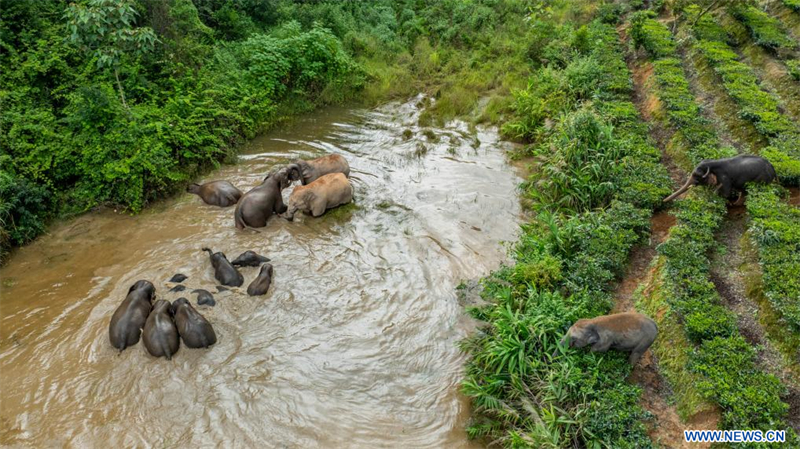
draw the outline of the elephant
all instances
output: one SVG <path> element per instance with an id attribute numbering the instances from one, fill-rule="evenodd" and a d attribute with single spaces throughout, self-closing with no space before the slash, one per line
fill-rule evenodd
<path id="1" fill-rule="evenodd" d="M 251 282 L 247 289 L 248 296 L 258 296 L 266 294 L 270 287 L 273 277 L 273 266 L 268 263 L 261 267 L 259 275 Z"/>
<path id="2" fill-rule="evenodd" d="M 142 339 L 145 347 L 150 354 L 155 357 L 164 357 L 169 361 L 179 348 L 179 337 L 177 328 L 172 318 L 170 302 L 165 300 L 158 300 L 154 305 L 153 309 L 146 321 L 142 335 Z"/>
<path id="3" fill-rule="evenodd" d="M 336 173 L 341 173 L 348 177 L 350 173 L 350 168 L 348 162 L 343 156 L 336 154 L 330 155 L 311 160 L 298 160 L 287 167 L 291 181 L 300 180 L 302 185 L 307 185 L 319 178 L 327 174 Z"/>
<path id="4" fill-rule="evenodd" d="M 704 160 L 695 168 L 684 185 L 662 201 L 667 202 L 671 201 L 696 185 L 706 185 L 716 187 L 715 191 L 722 197 L 729 200 L 733 191 L 738 191 L 740 200 L 745 190 L 746 184 L 750 182 L 771 183 L 776 179 L 776 172 L 771 163 L 762 157 L 750 155 L 740 155 L 730 158 L 711 160 Z"/>
<path id="5" fill-rule="evenodd" d="M 155 286 L 147 280 L 139 280 L 131 286 L 125 299 L 116 310 L 112 316 L 109 328 L 109 337 L 112 345 L 121 352 L 127 348 L 138 343 L 141 333 L 152 307 L 152 301 L 155 296 Z"/>
<path id="6" fill-rule="evenodd" d="M 285 218 L 291 221 L 298 210 L 309 213 L 316 218 L 321 215 L 327 210 L 351 202 L 353 197 L 353 188 L 345 175 L 341 173 L 334 173 L 322 176 L 310 184 L 302 186 L 297 186 L 293 191 L 288 201 L 289 205 Z"/>
<path id="7" fill-rule="evenodd" d="M 212 307 L 216 305 L 215 299 L 212 294 L 208 291 L 204 289 L 196 289 L 191 291 L 198 294 L 197 299 L 197 305 L 207 305 Z"/>
<path id="8" fill-rule="evenodd" d="M 187 347 L 192 348 L 206 348 L 216 343 L 217 339 L 212 326 L 201 314 L 194 309 L 185 297 L 181 297 L 173 302 L 172 309 L 178 333 Z"/>
<path id="9" fill-rule="evenodd" d="M 253 251 L 248 250 L 241 254 L 235 259 L 232 261 L 232 265 L 237 266 L 249 266 L 254 267 L 258 266 L 262 263 L 270 262 L 270 259 L 264 256 L 259 255 Z"/>
<path id="10" fill-rule="evenodd" d="M 168 291 L 171 292 L 180 292 L 185 290 L 186 288 L 184 285 L 180 284 L 173 287 Z"/>
<path id="11" fill-rule="evenodd" d="M 176 273 L 172 278 L 170 278 L 168 282 L 177 283 L 181 283 L 188 278 L 187 276 L 180 273 Z"/>
<path id="12" fill-rule="evenodd" d="M 207 204 L 222 207 L 228 207 L 237 203 L 242 196 L 242 192 L 228 181 L 212 181 L 202 184 L 192 183 L 187 187 L 186 191 L 190 193 L 196 194 Z"/>
<path id="13" fill-rule="evenodd" d="M 229 286 L 238 287 L 242 285 L 244 281 L 243 277 L 239 271 L 229 262 L 224 253 L 220 252 L 214 252 L 208 248 L 202 248 L 202 250 L 209 253 L 212 265 L 215 271 L 215 277 L 221 284 Z"/>
<path id="14" fill-rule="evenodd" d="M 284 204 L 281 193 L 291 182 L 288 171 L 284 169 L 268 174 L 260 185 L 245 193 L 237 204 L 235 211 L 235 225 L 238 230 L 247 227 L 257 228 L 266 226 L 267 221 L 271 215 L 284 213 L 287 208 Z"/>
<path id="15" fill-rule="evenodd" d="M 581 348 L 591 344 L 591 352 L 605 352 L 611 349 L 630 352 L 629 363 L 635 366 L 640 358 L 656 339 L 658 332 L 656 323 L 651 319 L 643 314 L 632 312 L 600 316 L 590 319 L 580 319 L 570 327 L 567 333 L 560 342 L 560 347 L 568 343 L 570 347 Z"/>

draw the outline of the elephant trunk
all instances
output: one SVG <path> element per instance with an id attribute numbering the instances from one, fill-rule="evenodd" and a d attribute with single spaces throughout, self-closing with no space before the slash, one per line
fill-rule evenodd
<path id="1" fill-rule="evenodd" d="M 694 180 L 690 177 L 684 185 L 672 194 L 663 200 L 663 202 L 667 202 L 671 201 L 679 196 L 694 186 L 693 181 Z"/>
<path id="2" fill-rule="evenodd" d="M 297 210 L 298 209 L 294 206 L 290 206 L 286 213 L 285 212 L 284 216 L 288 221 L 293 221 L 293 218 Z"/>

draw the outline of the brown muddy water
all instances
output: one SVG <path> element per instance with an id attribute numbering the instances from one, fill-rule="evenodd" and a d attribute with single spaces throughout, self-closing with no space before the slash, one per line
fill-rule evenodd
<path id="1" fill-rule="evenodd" d="M 472 448 L 463 430 L 469 415 L 468 403 L 458 391 L 465 357 L 457 345 L 474 326 L 458 303 L 455 288 L 461 280 L 483 276 L 507 259 L 503 242 L 516 239 L 520 213 L 516 187 L 520 180 L 505 160 L 505 147 L 492 129 L 472 131 L 458 121 L 426 132 L 416 127 L 417 100 L 370 110 L 328 108 L 259 138 L 245 148 L 238 165 L 223 167 L 203 180 L 228 179 L 244 190 L 256 185 L 273 166 L 297 157 L 309 158 L 333 152 L 343 154 L 351 163 L 356 205 L 316 219 L 307 216 L 293 222 L 273 218 L 261 232 L 235 230 L 232 210 L 203 205 L 198 197 L 186 194 L 156 205 L 136 217 L 102 210 L 56 226 L 34 243 L 17 251 L 0 273 L 3 294 L 0 303 L 0 444 L 12 447 L 99 447 Z M 276 272 L 273 286 L 265 297 L 248 297 L 244 291 L 259 269 L 243 268 L 244 287 L 216 295 L 216 308 L 198 308 L 215 327 L 219 342 L 209 350 L 181 348 L 172 361 L 150 357 L 140 343 L 118 355 L 108 341 L 109 318 L 136 279 L 149 279 L 156 285 L 158 297 L 173 300 L 185 295 L 196 305 L 195 295 L 168 292 L 170 276 L 178 272 L 188 275 L 185 286 L 217 291 L 204 245 L 224 252 L 231 258 L 248 249 L 270 256 Z"/>

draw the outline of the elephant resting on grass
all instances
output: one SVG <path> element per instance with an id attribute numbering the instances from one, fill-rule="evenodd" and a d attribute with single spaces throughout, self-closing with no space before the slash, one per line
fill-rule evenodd
<path id="1" fill-rule="evenodd" d="M 353 195 L 353 189 L 350 183 L 344 174 L 340 173 L 326 174 L 306 186 L 297 186 L 292 193 L 289 199 L 288 212 L 284 215 L 289 221 L 293 220 L 295 213 L 299 210 L 310 214 L 315 217 L 321 216 L 327 210 L 351 202 Z"/>
<path id="2" fill-rule="evenodd" d="M 643 314 L 628 312 L 596 317 L 591 319 L 581 319 L 571 326 L 567 333 L 560 342 L 560 347 L 568 343 L 570 347 L 581 348 L 591 344 L 591 352 L 604 352 L 613 349 L 630 352 L 629 361 L 634 366 L 655 340 L 658 333 L 657 325 L 653 320 Z"/>
<path id="3" fill-rule="evenodd" d="M 731 158 L 712 160 L 704 160 L 695 168 L 687 181 L 683 186 L 668 197 L 664 199 L 664 203 L 671 201 L 696 185 L 706 185 L 716 187 L 716 192 L 725 199 L 729 199 L 734 191 L 739 192 L 739 201 L 744 193 L 746 184 L 750 182 L 771 183 L 776 179 L 776 172 L 771 163 L 762 157 L 750 155 L 739 155 Z"/>
<path id="4" fill-rule="evenodd" d="M 348 162 L 343 156 L 336 154 L 330 155 L 311 160 L 298 160 L 287 167 L 292 181 L 300 179 L 302 185 L 307 185 L 325 175 L 335 173 L 343 173 L 345 177 L 349 177 L 350 169 Z"/>

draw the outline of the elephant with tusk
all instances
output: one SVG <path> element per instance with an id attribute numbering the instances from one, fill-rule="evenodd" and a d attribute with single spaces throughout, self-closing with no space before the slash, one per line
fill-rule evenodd
<path id="1" fill-rule="evenodd" d="M 739 192 L 740 196 L 745 190 L 746 184 L 752 182 L 769 183 L 774 181 L 777 176 L 774 168 L 771 163 L 762 157 L 750 155 L 741 155 L 730 158 L 713 160 L 704 160 L 695 168 L 684 185 L 662 201 L 668 202 L 673 200 L 696 185 L 705 185 L 716 187 L 715 191 L 724 198 L 729 199 L 734 191 Z"/>

